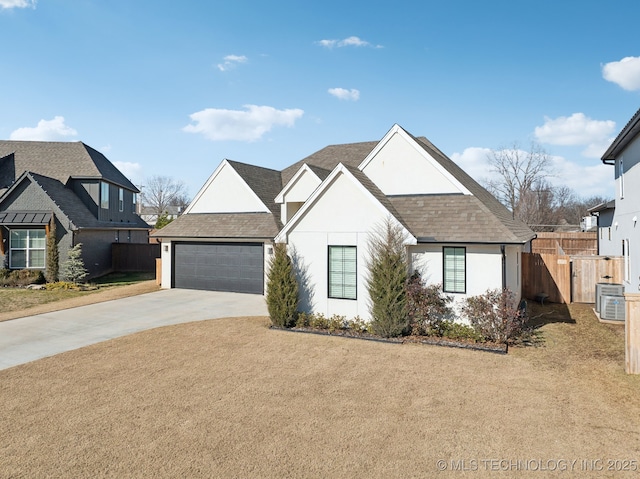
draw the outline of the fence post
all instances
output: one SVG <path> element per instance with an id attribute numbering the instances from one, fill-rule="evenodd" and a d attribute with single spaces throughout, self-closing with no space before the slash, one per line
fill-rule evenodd
<path id="1" fill-rule="evenodd" d="M 640 374 L 640 293 L 624 293 L 625 301 L 626 315 L 625 326 L 625 370 L 627 374 Z"/>

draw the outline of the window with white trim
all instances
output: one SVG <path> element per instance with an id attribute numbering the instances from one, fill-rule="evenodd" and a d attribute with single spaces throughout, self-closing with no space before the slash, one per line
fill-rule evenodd
<path id="1" fill-rule="evenodd" d="M 328 296 L 331 298 L 346 299 L 357 299 L 357 248 L 354 246 L 329 246 L 328 256 L 329 256 L 328 266 L 329 272 Z"/>
<path id="2" fill-rule="evenodd" d="M 453 293 L 466 293 L 466 247 L 443 247 L 443 288 L 444 292 Z"/>
<path id="3" fill-rule="evenodd" d="M 109 209 L 109 184 L 105 182 L 101 182 L 100 201 L 100 205 L 102 209 Z"/>
<path id="4" fill-rule="evenodd" d="M 124 211 L 124 192 L 123 188 L 119 188 L 119 211 L 122 212 Z"/>
<path id="5" fill-rule="evenodd" d="M 44 229 L 12 229 L 10 232 L 10 244 L 9 267 L 12 269 L 41 269 L 45 268 L 46 233 Z"/>

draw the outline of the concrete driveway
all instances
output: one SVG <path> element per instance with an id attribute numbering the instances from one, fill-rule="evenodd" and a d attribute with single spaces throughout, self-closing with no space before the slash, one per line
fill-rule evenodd
<path id="1" fill-rule="evenodd" d="M 157 327 L 201 320 L 241 316 L 267 316 L 267 309 L 264 297 L 260 295 L 176 289 L 168 289 L 155 292 L 54 312 L 0 322 L 0 370 L 132 333 Z"/>

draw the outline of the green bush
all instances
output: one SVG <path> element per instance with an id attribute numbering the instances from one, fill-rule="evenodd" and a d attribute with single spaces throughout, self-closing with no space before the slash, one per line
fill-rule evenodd
<path id="1" fill-rule="evenodd" d="M 428 335 L 443 336 L 448 323 L 453 319 L 453 312 L 450 305 L 453 300 L 453 297 L 444 293 L 441 284 L 437 284 L 425 285 L 419 272 L 415 271 L 408 281 L 407 286 L 408 314 L 411 334 L 418 335 Z"/>
<path id="2" fill-rule="evenodd" d="M 297 315 L 296 321 L 295 323 L 295 327 L 300 328 L 302 328 L 309 327 L 311 315 L 307 313 L 303 312 L 299 312 Z"/>
<path id="3" fill-rule="evenodd" d="M 333 332 L 341 330 L 346 329 L 347 325 L 346 317 L 333 314 L 328 320 L 327 329 L 331 332 Z"/>
<path id="4" fill-rule="evenodd" d="M 291 259 L 287 253 L 285 244 L 274 244 L 274 254 L 270 260 L 268 277 L 267 278 L 267 292 L 266 299 L 269 315 L 273 325 L 281 327 L 290 327 L 295 323 L 298 304 L 298 285 L 295 273 Z"/>
<path id="5" fill-rule="evenodd" d="M 454 340 L 469 340 L 475 342 L 483 342 L 485 338 L 474 328 L 472 326 L 452 321 L 444 321 L 442 324 L 442 336 Z"/>
<path id="6" fill-rule="evenodd" d="M 358 333 L 371 332 L 371 323 L 364 320 L 358 316 L 347 321 L 346 327 L 351 330 Z"/>
<path id="7" fill-rule="evenodd" d="M 370 299 L 370 311 L 372 319 L 371 327 L 374 333 L 384 337 L 395 337 L 403 334 L 408 330 L 407 297 L 406 288 L 408 265 L 403 228 L 389 218 L 369 238 L 369 250 L 367 287 Z"/>
<path id="8" fill-rule="evenodd" d="M 328 329 L 329 325 L 329 320 L 321 313 L 315 313 L 310 316 L 309 327 L 317 329 Z"/>
<path id="9" fill-rule="evenodd" d="M 3 286 L 13 287 L 26 286 L 32 284 L 44 284 L 46 281 L 43 271 L 39 270 L 21 269 L 23 270 L 10 270 L 4 269 L 0 271 L 0 285 Z"/>
<path id="10" fill-rule="evenodd" d="M 49 232 L 48 233 L 46 243 L 47 250 L 46 259 L 46 276 L 47 282 L 56 282 L 59 278 L 59 252 L 56 229 L 56 220 L 54 215 L 52 215 Z"/>
<path id="11" fill-rule="evenodd" d="M 68 255 L 68 259 L 62 264 L 62 279 L 75 283 L 79 283 L 87 277 L 88 273 L 84 266 L 84 262 L 82 258 L 82 243 L 79 243 L 69 250 Z"/>

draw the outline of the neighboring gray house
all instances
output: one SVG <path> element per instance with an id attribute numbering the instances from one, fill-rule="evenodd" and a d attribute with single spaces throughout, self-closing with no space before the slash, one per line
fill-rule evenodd
<path id="1" fill-rule="evenodd" d="M 514 219 L 511 213 L 488 192 L 425 138 L 416 138 L 395 124 L 380 141 L 329 146 L 281 171 L 224 160 L 213 173 L 181 216 L 151 236 L 162 239 L 162 287 L 205 289 L 264 294 L 265 276 L 275 243 L 286 243 L 294 256 L 301 281 L 301 309 L 322 314 L 369 318 L 367 283 L 368 238 L 382 223 L 390 221 L 405 233 L 407 259 L 411 268 L 420 270 L 429 283 L 443 283 L 444 290 L 458 299 L 483 293 L 488 289 L 508 287 L 519 297 L 521 290 L 521 252 L 530 250 L 530 243 L 535 234 L 523 223 Z"/>
<path id="2" fill-rule="evenodd" d="M 598 254 L 624 256 L 624 278 L 625 292 L 640 292 L 640 226 L 638 222 L 640 218 L 640 110 L 638 110 L 609 147 L 602 157 L 603 163 L 614 166 L 614 171 L 616 187 L 615 206 L 611 219 L 611 236 L 609 242 L 601 242 L 601 248 Z"/>
<path id="3" fill-rule="evenodd" d="M 615 210 L 615 199 L 607 202 L 599 204 L 589 209 L 588 211 L 592 216 L 597 217 L 597 230 L 598 254 L 608 256 L 615 256 L 619 254 L 618 242 L 614 244 L 612 232 L 614 212 Z"/>
<path id="4" fill-rule="evenodd" d="M 136 214 L 138 189 L 102 154 L 81 142 L 0 141 L 0 255 L 5 269 L 46 269 L 46 238 L 50 231 L 51 219 L 55 218 L 60 264 L 66 260 L 69 249 L 80 242 L 83 246 L 83 260 L 91 278 L 111 271 L 111 245 L 115 242 L 148 243 L 149 226 Z"/>
<path id="5" fill-rule="evenodd" d="M 139 207 L 139 215 L 150 227 L 154 227 L 159 217 L 158 212 L 158 207 L 143 205 Z M 177 218 L 182 212 L 184 208 L 181 206 L 174 205 L 170 205 L 165 208 L 165 211 L 169 220 L 173 220 Z"/>

